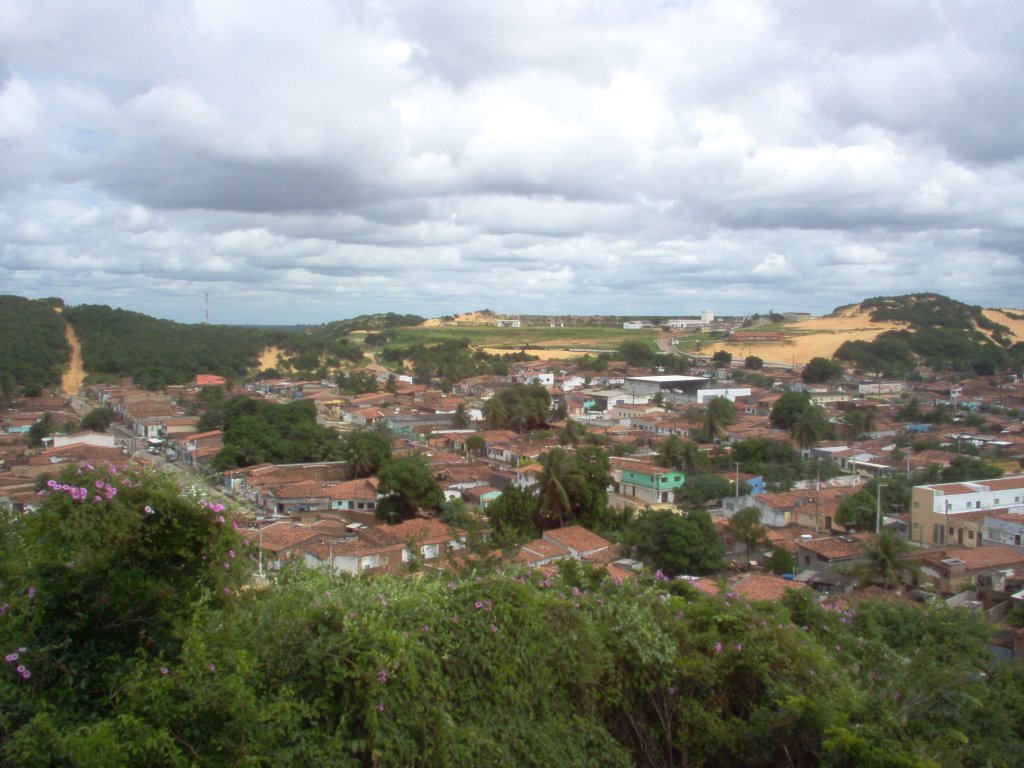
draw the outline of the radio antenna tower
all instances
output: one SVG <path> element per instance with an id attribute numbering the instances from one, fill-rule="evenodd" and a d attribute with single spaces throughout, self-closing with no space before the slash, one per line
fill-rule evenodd
<path id="1" fill-rule="evenodd" d="M 209 324 L 209 296 L 208 292 L 204 292 L 205 308 L 204 320 L 204 324 Z"/>

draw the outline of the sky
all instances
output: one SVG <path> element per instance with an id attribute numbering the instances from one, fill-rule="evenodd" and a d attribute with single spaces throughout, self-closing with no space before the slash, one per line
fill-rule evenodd
<path id="1" fill-rule="evenodd" d="M 822 313 L 868 297 L 930 291 L 988 307 L 1024 307 L 1024 4 L 1016 0 L 858 0 L 852 3 L 809 0 L 620 1 L 490 0 L 0 0 L 0 293 L 116 306 L 183 322 L 202 322 L 206 305 L 213 323 L 319 323 L 382 310 L 436 316 L 486 308 L 507 314 L 738 315 L 774 310 Z"/>

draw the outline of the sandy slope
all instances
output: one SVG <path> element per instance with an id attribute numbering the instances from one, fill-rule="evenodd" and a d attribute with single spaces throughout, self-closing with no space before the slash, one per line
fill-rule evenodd
<path id="1" fill-rule="evenodd" d="M 81 347 L 76 335 L 71 325 L 65 321 L 65 331 L 66 339 L 71 349 L 71 357 L 67 368 L 62 377 L 61 387 L 64 393 L 73 396 L 78 394 L 82 386 L 85 377 L 82 360 Z M 55 308 L 59 314 L 61 308 Z"/>
<path id="2" fill-rule="evenodd" d="M 260 356 L 259 367 L 261 371 L 276 368 L 278 365 L 283 351 L 275 347 L 267 347 L 261 352 Z"/>

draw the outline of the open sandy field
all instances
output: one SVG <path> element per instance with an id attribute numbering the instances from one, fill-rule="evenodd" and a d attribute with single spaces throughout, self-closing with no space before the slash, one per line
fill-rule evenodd
<path id="1" fill-rule="evenodd" d="M 837 348 L 847 340 L 872 340 L 884 331 L 900 329 L 901 323 L 873 323 L 868 314 L 854 307 L 839 312 L 833 315 L 814 318 L 787 326 L 786 331 L 791 334 L 786 342 L 740 344 L 716 343 L 713 348 L 708 344 L 702 352 L 712 353 L 722 348 L 737 358 L 744 358 L 750 355 L 758 356 L 768 363 L 776 363 L 788 365 L 803 365 L 814 357 L 830 358 Z"/>
<path id="2" fill-rule="evenodd" d="M 986 310 L 982 311 L 985 317 L 997 323 L 999 323 L 1009 328 L 1013 336 L 1019 341 L 1024 341 L 1024 319 L 1017 319 L 1006 314 L 1010 312 L 1019 317 L 1024 318 L 1024 311 L 1011 309 L 999 310 Z"/>
<path id="3" fill-rule="evenodd" d="M 586 355 L 586 352 L 574 351 L 563 349 L 543 349 L 532 347 L 526 350 L 527 354 L 533 355 L 542 360 L 566 360 Z M 489 347 L 482 350 L 489 354 L 499 355 L 506 354 L 519 350 L 497 348 Z"/>

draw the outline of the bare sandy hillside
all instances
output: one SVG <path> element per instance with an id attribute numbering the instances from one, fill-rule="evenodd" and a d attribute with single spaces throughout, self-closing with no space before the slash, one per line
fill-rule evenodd
<path id="1" fill-rule="evenodd" d="M 1012 309 L 992 310 L 987 309 L 982 311 L 985 317 L 1010 329 L 1014 341 L 1024 341 L 1024 311 Z M 1006 313 L 1012 313 L 1013 317 Z"/>
<path id="2" fill-rule="evenodd" d="M 831 358 L 837 348 L 847 341 L 856 340 L 870 341 L 885 331 L 901 329 L 905 324 L 890 322 L 873 322 L 868 313 L 855 305 L 838 310 L 831 315 L 814 318 L 787 326 L 786 330 L 788 337 L 785 342 L 738 344 L 721 343 L 716 345 L 712 351 L 723 349 L 729 351 L 734 357 L 741 358 L 751 355 L 761 357 L 765 362 L 799 366 L 805 364 L 813 357 Z M 1008 327 L 1017 340 L 1024 340 L 1024 320 L 1017 320 L 1007 316 L 1003 310 L 984 310 L 985 316 Z"/>
<path id="3" fill-rule="evenodd" d="M 452 320 L 446 320 L 439 318 L 432 318 L 427 320 L 422 323 L 422 327 L 433 327 L 457 325 L 489 325 L 494 323 L 499 317 L 493 313 L 476 311 L 454 315 Z"/>
<path id="4" fill-rule="evenodd" d="M 81 346 L 71 325 L 65 322 L 65 334 L 67 342 L 71 349 L 71 356 L 68 366 L 62 377 L 61 388 L 65 394 L 74 396 L 78 394 L 81 389 L 85 376 L 82 359 Z M 55 308 L 56 312 L 61 313 L 60 308 Z"/>
<path id="5" fill-rule="evenodd" d="M 278 367 L 283 351 L 275 347 L 268 347 L 261 351 L 259 365 L 261 371 L 273 369 Z"/>

